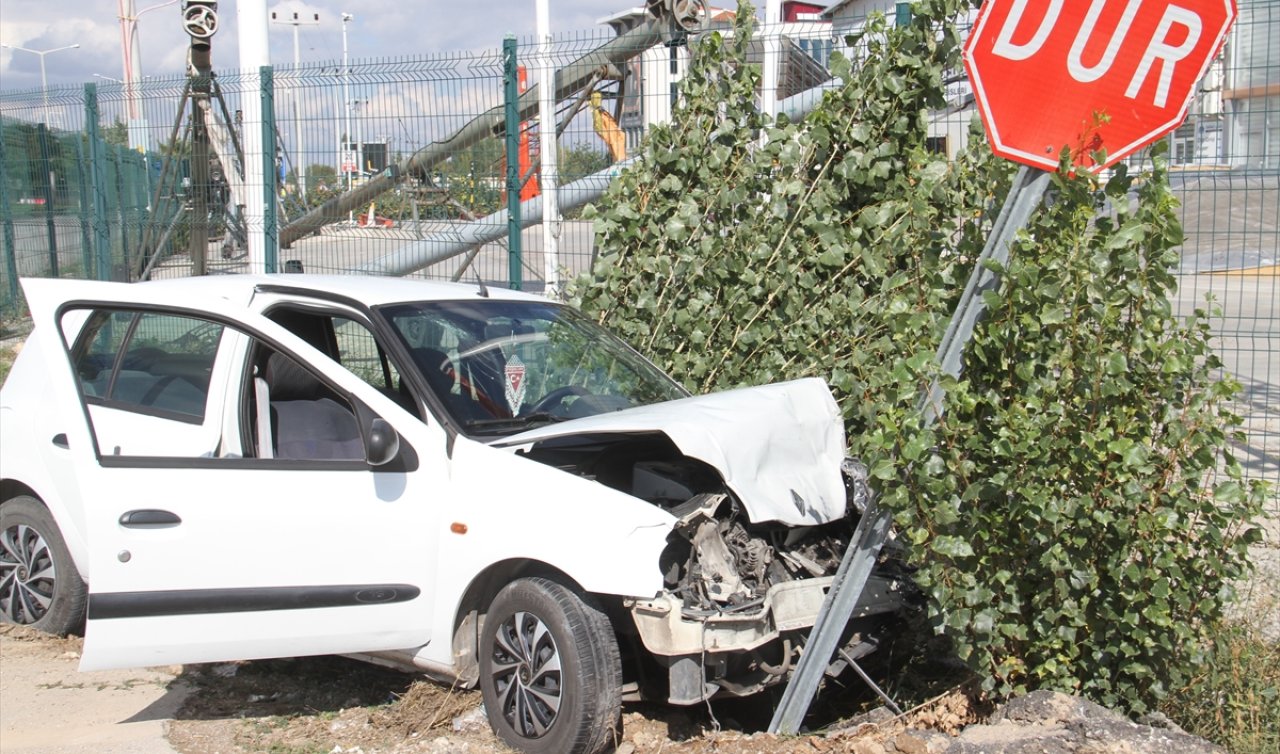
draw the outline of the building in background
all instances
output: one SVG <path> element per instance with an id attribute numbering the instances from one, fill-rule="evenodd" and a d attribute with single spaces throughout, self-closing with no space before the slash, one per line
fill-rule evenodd
<path id="1" fill-rule="evenodd" d="M 1206 73 L 1188 110 L 1187 120 L 1170 135 L 1170 163 L 1177 168 L 1280 168 L 1280 67 L 1274 63 L 1280 48 L 1280 4 L 1272 0 L 1238 0 L 1238 18 L 1221 53 Z M 952 157 L 967 144 L 969 122 L 977 115 L 972 91 L 961 67 L 947 75 L 947 107 L 930 115 L 930 144 L 938 151 Z M 861 31 L 871 13 L 883 13 L 893 22 L 910 4 L 893 0 L 844 0 L 830 6 L 820 15 L 831 22 L 831 33 L 843 54 L 856 56 L 842 41 L 847 36 Z M 1130 161 L 1138 165 L 1145 157 L 1139 152 Z M 971 25 L 977 12 L 972 10 L 966 25 Z"/>
<path id="2" fill-rule="evenodd" d="M 1238 20 L 1227 42 L 1216 81 L 1210 82 L 1207 76 L 1205 86 L 1216 85 L 1221 89 L 1205 93 L 1202 99 L 1213 99 L 1221 114 L 1221 125 L 1215 134 L 1210 127 L 1212 123 L 1207 117 L 1196 138 L 1221 141 L 1226 163 L 1232 167 L 1280 169 L 1280 67 L 1276 63 L 1280 50 L 1280 4 L 1272 0 L 1240 0 Z"/>
<path id="3" fill-rule="evenodd" d="M 646 130 L 653 125 L 670 121 L 679 82 L 687 72 L 690 58 L 688 47 L 680 45 L 656 45 L 627 62 L 615 118 L 626 136 L 628 153 L 637 146 Z M 824 6 L 805 2 L 783 2 L 782 7 L 783 22 L 778 31 L 782 41 L 777 81 L 761 83 L 774 88 L 778 101 L 818 86 L 831 79 L 826 67 L 833 47 L 830 22 L 821 16 Z M 621 36 L 645 21 L 649 16 L 643 7 L 634 7 L 599 20 Z M 731 34 L 735 11 L 711 7 L 707 27 Z M 748 56 L 751 62 L 760 64 L 765 54 L 759 27 Z"/>

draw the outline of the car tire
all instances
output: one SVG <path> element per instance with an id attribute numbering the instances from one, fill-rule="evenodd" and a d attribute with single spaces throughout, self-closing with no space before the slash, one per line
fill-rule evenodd
<path id="1" fill-rule="evenodd" d="M 596 754 L 620 742 L 621 716 L 621 668 L 616 637 L 607 616 L 585 598 L 562 584 L 543 578 L 528 578 L 511 582 L 498 593 L 485 616 L 481 637 L 480 685 L 490 724 L 500 739 L 517 750 L 538 754 Z"/>
<path id="2" fill-rule="evenodd" d="M 36 498 L 21 495 L 0 504 L 0 622 L 23 624 L 44 632 L 62 635 L 82 629 L 88 589 L 71 558 L 62 535 L 47 508 Z"/>

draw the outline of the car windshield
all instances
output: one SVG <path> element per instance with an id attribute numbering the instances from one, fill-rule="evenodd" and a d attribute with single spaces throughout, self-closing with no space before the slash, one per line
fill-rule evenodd
<path id="1" fill-rule="evenodd" d="M 384 306 L 379 311 L 401 339 L 429 387 L 467 435 L 506 435 L 551 422 L 573 419 L 686 397 L 687 393 L 673 380 L 617 338 L 571 308 L 547 302 L 481 299 L 464 301 L 424 302 Z"/>

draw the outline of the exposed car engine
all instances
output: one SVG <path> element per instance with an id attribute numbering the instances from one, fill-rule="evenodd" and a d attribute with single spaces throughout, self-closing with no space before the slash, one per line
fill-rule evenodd
<path id="1" fill-rule="evenodd" d="M 646 434 L 575 436 L 546 441 L 526 452 L 532 458 L 618 489 L 664 508 L 678 519 L 660 563 L 666 588 L 681 599 L 687 617 L 734 613 L 748 615 L 762 607 L 764 596 L 772 586 L 789 581 L 833 576 L 836 571 L 869 495 L 865 469 L 850 460 L 843 469 L 850 514 L 842 520 L 818 526 L 798 527 L 774 523 L 753 523 L 712 467 L 682 455 L 664 435 Z"/>

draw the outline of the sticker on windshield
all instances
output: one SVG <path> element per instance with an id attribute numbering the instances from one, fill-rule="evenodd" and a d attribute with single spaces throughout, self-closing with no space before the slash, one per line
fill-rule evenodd
<path id="1" fill-rule="evenodd" d="M 505 367 L 505 396 L 512 415 L 517 415 L 523 403 L 525 394 L 525 381 L 526 367 L 517 355 L 513 354 L 508 360 Z"/>

